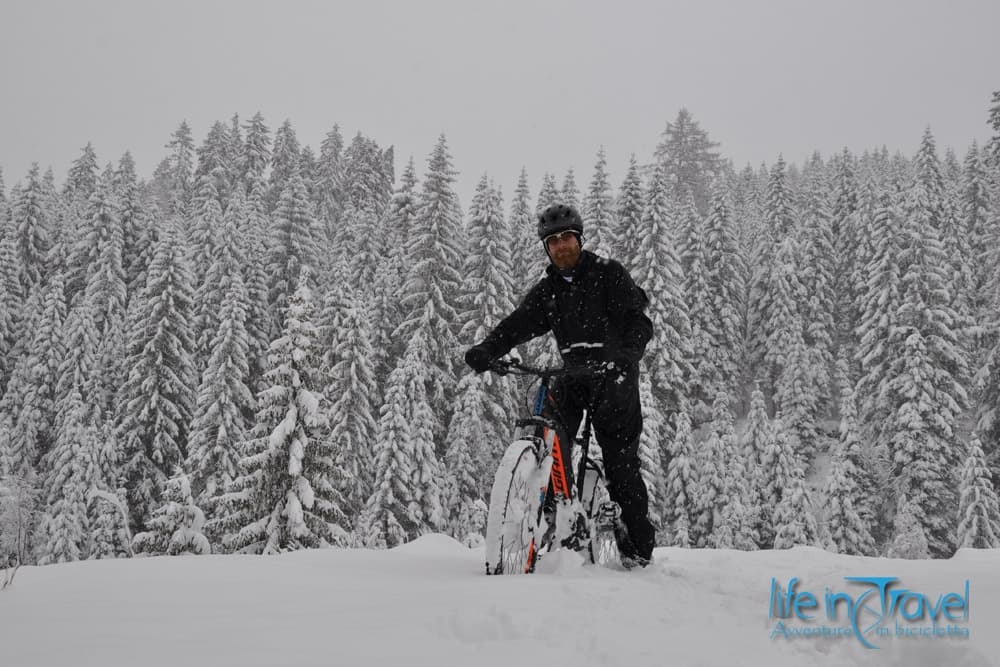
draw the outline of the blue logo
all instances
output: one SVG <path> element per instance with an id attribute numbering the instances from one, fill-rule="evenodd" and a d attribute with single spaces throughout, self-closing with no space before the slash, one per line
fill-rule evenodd
<path id="1" fill-rule="evenodd" d="M 970 631 L 966 625 L 969 619 L 969 580 L 964 581 L 964 593 L 952 592 L 933 596 L 897 586 L 897 577 L 845 577 L 846 581 L 862 589 L 855 594 L 836 592 L 827 587 L 822 597 L 799 589 L 799 578 L 791 578 L 784 587 L 772 577 L 769 604 L 769 619 L 778 619 L 771 631 L 770 638 L 820 637 L 829 638 L 855 637 L 865 648 L 878 649 L 875 640 L 892 637 L 969 639 Z M 825 616 L 825 622 L 815 622 L 820 615 Z M 807 622 L 800 626 L 794 621 Z"/>

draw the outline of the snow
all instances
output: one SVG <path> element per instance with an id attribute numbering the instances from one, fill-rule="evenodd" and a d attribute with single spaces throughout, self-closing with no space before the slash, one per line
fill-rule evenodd
<path id="1" fill-rule="evenodd" d="M 810 547 L 756 552 L 659 548 L 649 569 L 629 572 L 586 565 L 573 553 L 544 555 L 534 575 L 483 576 L 483 549 L 469 550 L 450 538 L 435 533 L 391 550 L 308 550 L 273 556 L 186 556 L 90 561 L 21 569 L 13 585 L 0 594 L 0 665 L 156 666 L 197 665 L 432 665 L 509 666 L 523 664 L 568 665 L 909 665 L 1000 666 L 1000 550 L 960 550 L 952 560 L 904 561 L 836 555 Z M 865 649 L 854 637 L 770 639 L 775 620 L 767 618 L 771 579 L 784 583 L 798 576 L 800 591 L 844 590 L 846 576 L 896 576 L 909 589 L 925 593 L 931 602 L 970 581 L 968 639 L 886 637 L 878 650 Z"/>

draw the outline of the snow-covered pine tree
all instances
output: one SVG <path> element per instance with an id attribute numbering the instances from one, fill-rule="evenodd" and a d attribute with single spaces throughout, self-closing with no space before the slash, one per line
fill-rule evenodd
<path id="1" fill-rule="evenodd" d="M 9 381 L 16 359 L 12 354 L 17 339 L 18 315 L 21 308 L 22 295 L 18 275 L 18 262 L 12 235 L 0 236 L 0 396 L 2 396 Z"/>
<path id="2" fill-rule="evenodd" d="M 389 378 L 381 411 L 375 448 L 375 488 L 358 523 L 357 538 L 360 543 L 371 548 L 392 547 L 442 527 L 445 519 L 441 501 L 442 471 L 434 451 L 433 435 L 435 418 L 426 389 L 431 368 L 428 359 L 429 353 L 424 331 L 418 328 L 408 343 L 406 351 Z"/>
<path id="3" fill-rule="evenodd" d="M 882 434 L 889 407 L 884 398 L 883 385 L 887 368 L 893 353 L 888 347 L 889 335 L 896 325 L 897 313 L 902 300 L 900 285 L 903 268 L 900 264 L 902 238 L 901 231 L 901 212 L 884 190 L 870 206 L 870 218 L 864 207 L 860 221 L 868 227 L 866 234 L 874 252 L 866 268 L 866 287 L 860 303 L 861 318 L 855 334 L 859 343 L 855 357 L 860 373 L 855 393 L 858 398 L 859 423 L 865 440 L 878 446 L 887 444 Z M 873 195 L 874 183 L 869 180 L 865 190 Z"/>
<path id="4" fill-rule="evenodd" d="M 320 146 L 320 153 L 316 164 L 315 179 L 312 185 L 313 198 L 317 217 L 329 241 L 334 241 L 344 202 L 344 167 L 343 154 L 344 144 L 339 125 L 335 124 L 325 136 Z"/>
<path id="5" fill-rule="evenodd" d="M 245 134 L 243 145 L 243 154 L 240 159 L 240 177 L 249 194 L 255 184 L 265 184 L 264 174 L 271 159 L 271 141 L 270 132 L 261 113 L 257 112 L 243 127 Z"/>
<path id="6" fill-rule="evenodd" d="M 290 119 L 286 119 L 276 131 L 270 158 L 271 169 L 269 173 L 267 194 L 268 210 L 273 211 L 277 208 L 279 201 L 295 177 L 301 178 L 300 171 L 300 145 L 295 132 L 291 124 Z"/>
<path id="7" fill-rule="evenodd" d="M 698 212 L 692 193 L 686 192 L 680 210 L 680 259 L 683 276 L 683 288 L 691 330 L 691 350 L 690 363 L 693 371 L 688 384 L 692 403 L 690 408 L 694 424 L 698 426 L 708 420 L 715 394 L 721 382 L 721 374 L 714 364 L 713 352 L 719 345 L 709 284 L 706 257 L 704 220 Z"/>
<path id="8" fill-rule="evenodd" d="M 818 450 L 820 438 L 817 425 L 820 402 L 819 392 L 826 385 L 817 380 L 817 375 L 825 374 L 817 366 L 818 360 L 803 340 L 800 316 L 794 315 L 786 338 L 781 338 L 785 359 L 778 376 L 775 397 L 775 407 L 786 415 L 787 432 L 792 438 L 794 448 L 806 466 L 810 465 Z"/>
<path id="9" fill-rule="evenodd" d="M 385 382 L 396 362 L 402 355 L 405 342 L 394 337 L 394 332 L 401 322 L 404 314 L 400 301 L 400 292 L 408 266 L 406 260 L 409 238 L 412 232 L 419 202 L 416 190 L 417 180 L 412 157 L 401 175 L 400 183 L 389 204 L 386 222 L 389 251 L 379 263 L 379 269 L 375 277 L 373 308 L 371 312 L 373 360 L 376 376 L 380 384 Z"/>
<path id="10" fill-rule="evenodd" d="M 826 169 L 818 153 L 815 153 L 807 166 L 801 191 L 799 209 L 801 213 L 799 279 L 803 289 L 803 298 L 800 311 L 803 319 L 802 332 L 811 370 L 811 378 L 816 386 L 812 392 L 817 402 L 817 411 L 825 413 L 828 400 L 832 395 L 832 375 L 834 368 L 834 342 L 836 327 L 833 317 L 836 310 L 833 275 L 836 268 L 832 230 L 832 216 L 829 202 L 829 188 L 827 184 Z"/>
<path id="11" fill-rule="evenodd" d="M 839 441 L 833 452 L 833 461 L 826 489 L 826 528 L 832 547 L 835 552 L 856 555 L 875 555 L 875 544 L 871 528 L 876 513 L 873 462 L 870 446 L 866 448 L 860 439 L 857 418 L 857 409 L 853 383 L 849 375 L 849 365 L 846 355 L 841 352 L 836 365 L 836 376 L 840 391 L 840 413 Z"/>
<path id="12" fill-rule="evenodd" d="M 796 467 L 787 487 L 782 494 L 782 498 L 775 511 L 773 521 L 775 534 L 773 548 L 784 549 L 799 545 L 812 546 L 818 544 L 818 528 L 813 514 L 808 490 L 801 467 Z"/>
<path id="13" fill-rule="evenodd" d="M 508 219 L 508 227 L 511 233 L 512 241 L 511 260 L 512 276 L 524 276 L 529 283 L 542 274 L 546 260 L 544 254 L 539 251 L 536 227 L 536 216 L 532 209 L 530 191 L 526 169 L 522 167 L 511 203 Z"/>
<path id="14" fill-rule="evenodd" d="M 960 463 L 955 432 L 957 421 L 968 401 L 964 385 L 967 375 L 966 359 L 953 326 L 959 320 L 951 305 L 947 273 L 948 267 L 940 237 L 942 207 L 936 202 L 933 188 L 928 185 L 937 169 L 937 160 L 932 136 L 927 131 L 916 159 L 916 172 L 906 200 L 902 244 L 900 289 L 903 299 L 897 312 L 897 325 L 890 333 L 887 346 L 892 354 L 886 369 L 886 394 L 892 407 L 886 425 L 891 436 L 888 443 L 900 484 L 898 493 L 919 509 L 913 515 L 920 521 L 933 557 L 949 557 L 954 550 L 957 473 Z"/>
<path id="15" fill-rule="evenodd" d="M 188 237 L 188 263 L 191 268 L 195 295 L 193 325 L 196 344 L 198 373 L 202 371 L 208 356 L 208 346 L 218 327 L 218 315 L 220 304 L 217 285 L 207 285 L 207 276 L 218 255 L 219 238 L 223 224 L 223 212 L 218 193 L 211 175 L 207 174 L 200 178 L 192 204 L 194 213 Z"/>
<path id="16" fill-rule="evenodd" d="M 212 354 L 212 344 L 219 331 L 224 297 L 236 278 L 243 284 L 242 271 L 247 262 L 244 252 L 244 243 L 240 237 L 240 227 L 246 218 L 246 199 L 241 188 L 234 192 L 224 214 L 215 198 L 213 185 L 209 182 L 199 190 L 199 196 L 209 197 L 212 203 L 205 202 L 199 207 L 202 212 L 196 219 L 192 232 L 193 242 L 192 261 L 201 264 L 194 274 L 196 289 L 194 299 L 194 330 L 196 369 L 200 378 Z M 243 293 L 242 309 L 246 309 L 248 297 Z"/>
<path id="17" fill-rule="evenodd" d="M 736 392 L 739 385 L 739 363 L 743 356 L 743 315 L 745 307 L 744 293 L 746 285 L 744 276 L 745 270 L 739 251 L 734 219 L 728 199 L 726 180 L 718 177 L 713 186 L 708 217 L 705 223 L 705 264 L 716 345 L 710 352 L 714 367 L 719 374 L 720 387 L 730 392 Z"/>
<path id="18" fill-rule="evenodd" d="M 136 552 L 151 555 L 205 555 L 211 553 L 211 546 L 203 531 L 205 524 L 205 516 L 194 500 L 188 476 L 182 469 L 177 469 L 167 482 L 164 491 L 162 504 L 154 511 L 148 522 L 148 530 L 134 535 L 132 547 Z"/>
<path id="19" fill-rule="evenodd" d="M 484 498 L 488 485 L 483 483 L 489 479 L 485 462 L 491 460 L 502 447 L 496 432 L 500 415 L 496 405 L 492 403 L 485 383 L 491 376 L 467 372 L 459 381 L 456 392 L 456 407 L 448 429 L 448 444 L 444 459 L 446 478 L 443 494 L 450 517 L 448 529 L 450 534 L 469 547 L 479 546 L 484 538 L 486 514 L 488 507 Z"/>
<path id="20" fill-rule="evenodd" d="M 264 184 L 256 181 L 252 186 L 246 203 L 245 214 L 239 227 L 239 234 L 243 241 L 241 252 L 245 259 L 243 267 L 243 279 L 248 294 L 246 327 L 248 338 L 248 361 L 250 368 L 250 378 L 248 385 L 253 393 L 262 389 L 260 385 L 267 363 L 267 352 L 271 339 L 272 318 L 269 307 L 269 280 L 267 264 L 267 249 L 268 219 L 265 211 Z"/>
<path id="21" fill-rule="evenodd" d="M 573 207 L 579 211 L 580 209 L 580 192 L 575 180 L 574 170 L 570 166 L 564 178 L 562 187 L 560 191 L 560 196 L 563 203 Z"/>
<path id="22" fill-rule="evenodd" d="M 298 549 L 346 544 L 345 517 L 336 477 L 335 453 L 322 435 L 327 424 L 319 370 L 318 332 L 314 322 L 312 293 L 309 284 L 309 270 L 305 268 L 285 313 L 282 334 L 270 346 L 265 381 L 269 386 L 258 394 L 256 419 L 239 466 L 241 472 L 218 499 L 219 509 L 217 516 L 207 527 L 211 533 L 223 535 L 226 549 L 240 553 L 269 554 Z"/>
<path id="23" fill-rule="evenodd" d="M 74 383 L 69 393 L 61 403 L 60 423 L 53 449 L 45 455 L 40 465 L 43 482 L 43 504 L 36 543 L 36 548 L 39 564 L 69 562 L 87 558 L 89 546 L 88 494 L 98 481 L 97 456 L 99 431 L 94 421 L 95 411 L 86 405 L 80 392 L 84 385 Z"/>
<path id="24" fill-rule="evenodd" d="M 669 463 L 669 454 L 668 443 L 663 434 L 665 429 L 664 416 L 657 410 L 647 409 L 644 414 L 643 428 L 640 438 L 638 451 L 640 462 L 640 472 L 647 489 L 650 519 L 655 526 L 664 526 L 665 508 L 666 472 Z M 650 375 L 643 367 L 640 376 L 640 400 L 642 405 L 655 406 Z"/>
<path id="25" fill-rule="evenodd" d="M 30 539 L 34 529 L 39 505 L 39 491 L 37 487 L 37 480 L 33 472 L 26 474 L 5 474 L 0 469 L 0 553 L 5 558 L 14 560 L 17 565 L 31 562 Z"/>
<path id="26" fill-rule="evenodd" d="M 615 206 L 613 232 L 611 236 L 612 246 L 611 256 L 618 260 L 631 272 L 635 271 L 641 249 L 639 242 L 644 206 L 644 195 L 638 163 L 634 154 L 632 154 L 627 172 L 622 184 Z M 599 157 L 603 158 L 603 149 Z"/>
<path id="27" fill-rule="evenodd" d="M 218 328 L 208 348 L 209 358 L 201 377 L 190 434 L 186 467 L 189 472 L 190 487 L 199 506 L 214 514 L 213 498 L 221 494 L 238 473 L 239 444 L 246 439 L 247 421 L 255 406 L 254 397 L 249 387 L 248 337 L 245 325 L 247 296 L 238 264 L 225 262 L 222 257 L 217 257 L 218 271 L 224 276 L 220 283 L 226 287 L 220 305 Z M 234 195 L 234 201 L 243 195 L 238 189 Z"/>
<path id="28" fill-rule="evenodd" d="M 798 248 L 794 238 L 796 215 L 787 183 L 786 164 L 780 155 L 769 174 L 763 208 L 763 228 L 757 237 L 753 251 L 753 275 L 748 304 L 748 330 L 751 360 L 757 376 L 765 381 L 765 391 L 772 392 L 779 370 L 776 366 L 777 344 L 782 331 L 789 325 L 789 314 L 798 312 L 802 294 L 797 272 Z"/>
<path id="29" fill-rule="evenodd" d="M 561 203 L 561 195 L 557 186 L 555 176 L 549 173 L 544 173 L 542 182 L 536 203 L 535 211 L 536 216 L 540 214 L 549 206 L 554 204 Z"/>
<path id="30" fill-rule="evenodd" d="M 619 258 L 621 254 L 616 238 L 617 225 L 614 218 L 613 203 L 613 195 L 607 171 L 606 155 L 602 146 L 598 153 L 593 176 L 583 200 L 582 209 L 575 203 L 567 199 L 564 191 L 564 203 L 574 206 L 581 214 L 588 246 L 591 251 L 602 256 Z"/>
<path id="31" fill-rule="evenodd" d="M 373 450 L 376 442 L 377 428 L 376 416 L 379 403 L 379 390 L 375 368 L 375 352 L 372 345 L 374 327 L 371 318 L 371 309 L 350 283 L 335 273 L 325 298 L 320 320 L 319 335 L 322 342 L 322 372 L 326 381 L 323 392 L 329 399 L 327 445 L 335 457 L 337 489 L 343 499 L 342 507 L 348 519 L 345 530 L 353 526 L 371 493 L 375 475 Z"/>
<path id="32" fill-rule="evenodd" d="M 172 133 L 170 142 L 165 145 L 172 151 L 167 159 L 167 192 L 168 200 L 161 202 L 161 209 L 169 215 L 186 216 L 195 185 L 194 177 L 195 157 L 195 148 L 191 130 L 186 121 L 182 121 L 179 127 Z"/>
<path id="33" fill-rule="evenodd" d="M 730 502 L 728 478 L 730 468 L 736 461 L 733 420 L 728 403 L 728 396 L 721 393 L 711 408 L 711 421 L 708 427 L 708 437 L 701 446 L 702 452 L 697 470 L 697 482 L 694 492 L 698 509 L 698 517 L 695 525 L 696 545 L 702 547 L 723 546 L 716 543 L 718 537 L 727 537 L 731 540 L 733 526 L 721 526 L 721 515 L 723 508 Z"/>
<path id="34" fill-rule="evenodd" d="M 138 310 L 138 324 L 131 330 L 127 356 L 128 378 L 120 390 L 118 399 L 117 436 L 122 444 L 123 468 L 133 526 L 141 529 L 152 510 L 157 506 L 166 479 L 183 459 L 196 396 L 197 382 L 193 366 L 192 313 L 192 279 L 184 257 L 182 245 L 177 238 L 176 221 L 167 221 L 167 229 L 161 230 Z"/>
<path id="35" fill-rule="evenodd" d="M 777 414 L 771 426 L 772 436 L 761 460 L 759 483 L 762 491 L 760 544 L 762 548 L 775 548 L 775 541 L 780 527 L 795 521 L 805 521 L 799 511 L 808 501 L 807 497 L 790 498 L 796 494 L 805 497 L 804 482 L 804 473 L 802 464 L 791 443 L 782 416 Z M 796 524 L 793 528 L 808 529 L 808 524 Z M 815 522 L 813 518 L 812 541 L 816 538 Z M 779 514 L 779 508 L 784 502 L 785 506 Z M 793 530 L 789 535 L 795 534 Z"/>
<path id="36" fill-rule="evenodd" d="M 302 270 L 308 267 L 314 276 L 319 268 L 319 240 L 322 233 L 316 222 L 311 209 L 311 204 L 303 179 L 296 173 L 290 177 L 282 193 L 274 214 L 274 221 L 267 244 L 267 264 L 270 283 L 269 300 L 273 324 L 272 339 L 277 337 L 293 290 L 299 283 Z"/>
<path id="37" fill-rule="evenodd" d="M 349 271 L 346 278 L 363 299 L 370 300 L 374 294 L 376 278 L 387 246 L 386 229 L 378 218 L 376 212 L 370 208 L 357 209 L 350 203 L 344 207 L 342 222 L 349 231 L 348 235 L 352 242 L 346 256 Z"/>
<path id="38" fill-rule="evenodd" d="M 391 172 L 391 160 L 385 160 L 390 150 L 383 152 L 375 141 L 364 136 L 359 132 L 344 152 L 344 206 L 350 205 L 359 210 L 370 210 L 378 218 L 383 216 L 392 196 L 393 178 Z"/>
<path id="39" fill-rule="evenodd" d="M 857 305 L 862 297 L 854 278 L 867 253 L 861 250 L 861 246 L 867 245 L 867 238 L 861 225 L 859 213 L 860 201 L 860 191 L 856 157 L 845 148 L 841 153 L 833 158 L 832 193 L 830 197 L 830 233 L 833 245 L 831 287 L 834 297 L 834 310 L 832 314 L 836 329 L 833 333 L 835 347 L 853 346 L 855 342 L 853 333 L 858 321 Z"/>
<path id="40" fill-rule="evenodd" d="M 51 246 L 49 224 L 44 204 L 45 197 L 43 185 L 40 179 L 38 164 L 33 163 L 28 173 L 26 185 L 19 190 L 11 205 L 8 228 L 13 242 L 19 286 L 19 294 L 22 298 L 26 297 L 32 287 L 43 280 L 47 254 Z"/>
<path id="41" fill-rule="evenodd" d="M 919 560 L 931 558 L 931 548 L 924 529 L 927 517 L 923 513 L 919 503 L 907 499 L 901 495 L 894 520 L 893 539 L 887 550 L 887 557 L 894 558 Z"/>
<path id="42" fill-rule="evenodd" d="M 703 130 L 686 108 L 681 108 L 674 122 L 668 122 L 655 151 L 656 163 L 664 165 L 666 180 L 670 189 L 670 195 L 676 199 L 680 198 L 686 190 L 692 192 L 700 214 L 706 214 L 709 198 L 709 185 L 713 178 L 723 169 L 723 161 L 719 154 L 713 150 L 718 144 L 709 140 L 707 131 Z"/>
<path id="43" fill-rule="evenodd" d="M 445 138 L 442 134 L 428 160 L 428 170 L 424 178 L 417 211 L 409 239 L 405 263 L 407 271 L 401 291 L 402 321 L 394 334 L 398 339 L 409 341 L 422 332 L 426 355 L 421 359 L 426 366 L 423 376 L 428 382 L 428 399 L 439 425 L 434 439 L 440 439 L 452 411 L 449 401 L 456 383 L 457 331 L 460 320 L 458 299 L 462 291 L 463 278 L 460 273 L 466 241 L 458 198 L 452 186 L 455 176 Z"/>
<path id="44" fill-rule="evenodd" d="M 686 411 L 682 411 L 677 414 L 676 425 L 676 432 L 670 443 L 670 460 L 667 470 L 664 508 L 667 537 L 665 541 L 667 545 L 687 548 L 693 546 L 697 540 L 692 539 L 692 531 L 698 515 L 696 505 L 698 500 L 695 494 L 698 477 L 692 439 L 691 423 Z"/>
<path id="45" fill-rule="evenodd" d="M 991 549 L 1000 548 L 1000 504 L 990 478 L 990 472 L 986 465 L 979 439 L 974 437 L 969 444 L 961 478 L 958 535 L 957 544 L 959 548 L 984 548 Z"/>
<path id="46" fill-rule="evenodd" d="M 679 411 L 686 411 L 688 398 L 687 380 L 691 375 L 690 323 L 683 294 L 680 262 L 667 231 L 669 224 L 669 208 L 663 170 L 656 168 L 647 191 L 639 234 L 641 251 L 631 276 L 649 295 L 656 295 L 646 312 L 653 324 L 654 336 L 649 344 L 645 355 L 653 384 L 653 392 L 658 404 L 647 409 L 659 409 L 667 422 L 664 437 L 669 440 L 673 438 L 670 415 Z"/>
<path id="47" fill-rule="evenodd" d="M 974 141 L 965 158 L 961 199 L 961 223 L 969 239 L 972 281 L 971 290 L 973 315 L 978 326 L 983 327 L 990 314 L 989 277 L 995 270 L 992 256 L 995 247 L 992 243 L 997 232 L 991 226 L 990 176 L 983 158 L 983 151 L 979 150 L 977 145 Z"/>

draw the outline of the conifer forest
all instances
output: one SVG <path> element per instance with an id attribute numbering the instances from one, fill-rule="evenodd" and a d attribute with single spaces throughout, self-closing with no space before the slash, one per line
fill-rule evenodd
<path id="1" fill-rule="evenodd" d="M 734 165 L 689 111 L 682 109 L 620 175 L 609 173 L 604 149 L 596 145 L 593 174 L 485 174 L 469 202 L 461 202 L 454 186 L 457 169 L 444 134 L 397 174 L 394 149 L 360 133 L 346 139 L 336 124 L 315 147 L 299 139 L 290 121 L 273 128 L 261 114 L 216 122 L 199 143 L 186 122 L 168 134 L 161 160 L 152 174 L 139 174 L 129 152 L 112 160 L 87 143 L 65 175 L 34 165 L 27 174 L 0 174 L 0 563 L 41 564 L 148 554 L 273 553 L 309 547 L 387 548 L 432 532 L 449 534 L 472 548 L 482 543 L 492 478 L 531 388 L 521 379 L 474 373 L 463 363 L 464 350 L 484 337 L 542 276 L 548 260 L 535 232 L 536 214 L 552 202 L 572 203 L 585 218 L 584 248 L 622 262 L 647 294 L 655 331 L 641 364 L 644 430 L 639 450 L 660 545 L 751 550 L 812 545 L 844 554 L 945 559 L 962 547 L 1000 547 L 1000 93 L 984 95 L 983 119 L 992 136 L 985 145 L 939 148 L 929 127 L 906 154 L 881 148 L 745 166 Z M 543 366 L 560 363 L 547 337 L 521 347 L 520 356 Z"/>

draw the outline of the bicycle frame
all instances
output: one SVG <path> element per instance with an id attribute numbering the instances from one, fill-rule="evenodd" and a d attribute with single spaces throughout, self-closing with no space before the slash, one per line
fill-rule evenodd
<path id="1" fill-rule="evenodd" d="M 544 416 L 546 402 L 550 400 L 550 383 L 555 373 L 541 373 L 540 384 L 536 394 L 531 417 L 517 420 L 516 425 L 518 430 L 515 439 L 532 440 L 538 444 L 537 455 L 539 461 L 551 461 L 545 485 L 539 489 L 538 520 L 542 517 L 548 498 L 553 502 L 557 519 L 560 511 L 568 511 L 575 499 L 582 497 L 591 431 L 591 410 L 587 409 L 584 436 L 581 443 L 581 457 L 575 485 L 571 483 L 569 454 L 571 454 L 573 441 L 569 439 L 570 447 L 564 451 L 563 441 L 559 434 L 563 425 L 554 419 Z M 536 544 L 537 536 L 533 535 L 525 569 L 526 574 L 533 571 L 536 558 L 536 551 L 541 545 Z M 554 539 L 559 540 L 568 535 L 561 535 L 557 522 Z M 566 433 L 568 439 L 574 435 Z M 531 433 L 525 433 L 530 427 Z"/>

